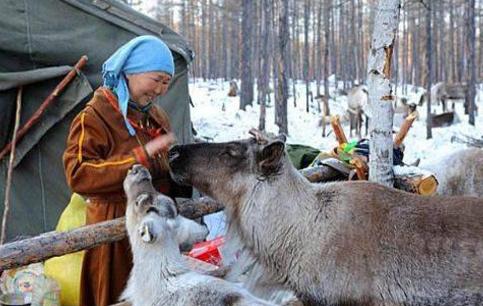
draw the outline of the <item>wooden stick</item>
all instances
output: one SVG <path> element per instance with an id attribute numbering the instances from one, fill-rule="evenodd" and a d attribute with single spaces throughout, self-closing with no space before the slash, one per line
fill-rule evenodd
<path id="1" fill-rule="evenodd" d="M 330 117 L 332 118 L 330 122 L 333 130 L 335 134 L 337 140 L 339 144 L 347 143 L 347 139 L 344 132 L 342 127 L 340 123 L 340 119 L 338 115 Z"/>
<path id="2" fill-rule="evenodd" d="M 366 163 L 360 158 L 356 156 L 353 156 L 350 162 L 355 168 L 357 176 L 359 180 L 367 180 L 367 172 L 368 168 Z"/>
<path id="3" fill-rule="evenodd" d="M 5 191 L 4 209 L 3 213 L 1 233 L 0 240 L 0 244 L 3 244 L 6 238 L 6 233 L 8 217 L 10 206 L 10 194 L 11 184 L 13 173 L 15 154 L 17 134 L 20 120 L 22 99 L 23 87 L 20 87 L 17 92 L 16 105 L 16 112 L 14 128 L 12 140 L 12 148 L 10 154 Z"/>
<path id="4" fill-rule="evenodd" d="M 63 79 L 55 88 L 51 94 L 44 100 L 39 108 L 24 125 L 20 129 L 17 136 L 15 140 L 17 142 L 26 134 L 31 127 L 39 121 L 42 115 L 48 107 L 54 100 L 65 88 L 74 78 L 77 74 L 80 69 L 87 63 L 88 58 L 84 54 L 79 60 L 73 68 Z M 5 146 L 0 153 L 0 160 L 2 160 L 5 155 L 9 153 L 12 148 L 14 140 L 13 140 Z"/>
<path id="5" fill-rule="evenodd" d="M 416 118 L 416 114 L 414 112 L 410 114 L 409 114 L 404 121 L 399 131 L 395 137 L 394 144 L 395 147 L 399 147 L 403 142 L 407 134 L 413 123 Z"/>
<path id="6" fill-rule="evenodd" d="M 335 179 L 341 176 L 340 172 L 328 166 L 323 165 L 325 166 L 318 166 L 306 168 L 300 170 L 300 173 L 304 176 L 311 182 L 313 183 L 329 181 L 333 179 Z"/>
<path id="7" fill-rule="evenodd" d="M 67 254 L 95 247 L 105 243 L 111 243 L 125 238 L 127 234 L 125 228 L 125 217 L 86 226 L 65 232 L 57 232 L 53 231 L 31 238 L 13 242 L 0 246 L 0 271 L 43 261 L 50 258 Z M 178 204 L 179 213 L 188 218 L 195 219 L 207 214 L 222 210 L 224 205 L 209 198 L 202 198 L 197 200 L 191 200 L 181 201 Z"/>

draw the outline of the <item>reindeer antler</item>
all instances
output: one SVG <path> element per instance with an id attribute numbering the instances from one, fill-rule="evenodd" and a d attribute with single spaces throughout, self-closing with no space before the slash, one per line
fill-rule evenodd
<path id="1" fill-rule="evenodd" d="M 268 139 L 262 134 L 262 132 L 254 128 L 253 128 L 249 130 L 249 134 L 250 134 L 255 137 L 256 141 L 260 144 L 264 144 L 268 143 Z"/>

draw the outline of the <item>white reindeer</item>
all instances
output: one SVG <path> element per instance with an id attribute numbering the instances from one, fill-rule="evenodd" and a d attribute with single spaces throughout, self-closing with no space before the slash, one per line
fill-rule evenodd
<path id="1" fill-rule="evenodd" d="M 186 227 L 176 212 L 174 202 L 169 198 L 159 193 L 154 196 L 149 193 L 144 192 L 140 185 L 147 185 L 152 183 L 148 170 L 141 166 L 135 166 L 125 179 L 124 186 L 128 199 L 126 215 L 126 225 L 133 253 L 134 266 L 124 296 L 133 306 L 190 305 L 274 305 L 254 297 L 247 291 L 230 282 L 211 276 L 199 273 L 188 268 L 181 255 L 178 246 L 186 237 L 186 229 L 192 230 L 192 226 Z"/>

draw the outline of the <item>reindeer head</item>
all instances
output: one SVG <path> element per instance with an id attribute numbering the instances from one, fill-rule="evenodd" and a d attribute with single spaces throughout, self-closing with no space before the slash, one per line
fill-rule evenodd
<path id="1" fill-rule="evenodd" d="M 259 180 L 269 180 L 278 176 L 285 166 L 287 158 L 285 152 L 285 136 L 273 137 L 267 137 L 255 130 L 251 130 L 252 138 L 224 143 L 203 143 L 175 146 L 168 152 L 172 178 L 179 183 L 193 186 L 202 192 L 226 204 L 232 201 L 236 201 L 255 185 Z"/>
<path id="2" fill-rule="evenodd" d="M 163 239 L 172 239 L 179 246 L 181 251 L 189 251 L 195 243 L 205 240 L 209 230 L 204 226 L 182 216 L 178 215 L 173 201 L 169 198 L 159 193 L 158 195 L 151 203 L 147 209 L 143 209 L 145 213 L 141 217 L 138 224 L 138 234 L 143 242 L 151 244 L 151 243 L 162 242 Z"/>
<path id="3" fill-rule="evenodd" d="M 162 194 L 155 191 L 151 181 L 151 177 L 148 170 L 144 167 L 140 165 L 134 165 L 126 177 L 123 184 L 128 199 L 128 203 L 126 211 L 126 225 L 130 236 L 137 233 L 134 232 L 137 226 L 143 242 L 154 242 L 150 233 L 145 231 L 146 228 L 140 225 L 147 216 L 152 219 L 155 218 L 162 218 L 170 228 L 174 230 L 174 236 L 176 241 L 182 250 L 189 250 L 194 243 L 202 241 L 206 238 L 208 231 L 206 227 L 201 225 L 178 214 L 174 201 L 170 198 Z"/>

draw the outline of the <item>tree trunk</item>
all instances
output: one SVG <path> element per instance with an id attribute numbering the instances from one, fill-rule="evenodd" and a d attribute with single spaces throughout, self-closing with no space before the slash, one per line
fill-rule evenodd
<path id="1" fill-rule="evenodd" d="M 294 107 L 297 107 L 296 81 L 298 77 L 297 72 L 298 65 L 297 67 L 298 51 L 298 23 L 297 25 L 298 17 L 298 13 L 297 0 L 293 0 L 292 30 L 292 36 L 293 34 L 292 43 L 292 48 L 291 53 L 293 57 L 293 60 L 291 60 L 291 69 L 292 87 L 293 103 Z"/>
<path id="2" fill-rule="evenodd" d="M 287 53 L 287 47 L 289 39 L 288 9 L 288 0 L 281 0 L 279 23 L 279 61 L 278 68 L 279 66 L 278 89 L 279 94 L 276 103 L 276 111 L 279 122 L 277 125 L 279 126 L 279 132 L 288 135 L 287 104 L 288 98 L 287 69 L 289 66 L 289 57 Z"/>
<path id="3" fill-rule="evenodd" d="M 392 104 L 394 100 L 391 87 L 391 61 L 396 32 L 398 28 L 398 20 L 400 4 L 400 0 L 379 0 L 374 26 L 374 29 L 372 37 L 371 50 L 368 61 L 368 74 L 369 102 L 371 109 L 371 116 L 378 120 L 370 120 L 370 154 L 369 171 L 370 175 L 369 179 L 387 186 L 392 187 L 394 183 L 393 170 L 392 171 L 393 159 L 393 144 L 392 133 L 393 111 Z"/>
<path id="4" fill-rule="evenodd" d="M 206 80 L 208 73 L 208 57 L 209 55 L 207 45 L 208 36 L 207 31 L 207 23 L 208 15 L 207 10 L 208 10 L 206 2 L 208 0 L 202 0 L 201 5 L 202 14 L 201 15 L 201 52 L 200 56 L 201 68 L 201 73 L 203 80 Z"/>
<path id="5" fill-rule="evenodd" d="M 316 35 L 317 39 L 316 43 L 314 43 L 313 47 L 316 53 L 315 59 L 314 63 L 316 63 L 316 90 L 317 96 L 321 96 L 320 86 L 322 73 L 321 72 L 322 66 L 321 59 L 322 61 L 322 56 L 321 52 L 322 48 L 322 38 L 321 31 L 323 4 L 322 0 L 318 4 L 317 16 Z M 320 98 L 319 101 L 319 112 L 320 110 Z"/>
<path id="6" fill-rule="evenodd" d="M 427 69 L 427 78 L 426 82 L 427 98 L 427 120 L 426 124 L 427 128 L 426 130 L 427 134 L 427 139 L 432 139 L 432 126 L 431 107 L 431 103 L 432 99 L 431 94 L 431 88 L 433 72 L 432 69 L 432 60 L 431 56 L 432 52 L 431 18 L 432 14 L 432 1 L 428 1 L 426 9 L 426 23 L 427 41 L 426 45 L 427 49 L 426 51 Z"/>
<path id="7" fill-rule="evenodd" d="M 304 79 L 306 86 L 306 112 L 309 112 L 310 103 L 309 102 L 309 94 L 310 90 L 309 79 L 309 59 L 310 55 L 309 54 L 309 30 L 310 8 L 310 4 L 311 6 L 310 0 L 305 0 L 304 5 L 304 57 L 303 55 L 304 61 Z"/>
<path id="8" fill-rule="evenodd" d="M 241 79 L 240 105 L 240 109 L 245 110 L 247 105 L 252 105 L 253 97 L 253 88 L 252 65 L 252 59 L 251 52 L 252 44 L 253 4 L 253 0 L 242 0 L 242 39 L 241 46 L 242 44 L 241 69 L 242 74 Z"/>
<path id="9" fill-rule="evenodd" d="M 329 84 L 328 80 L 329 74 L 329 36 L 330 32 L 329 25 L 330 11 L 330 7 L 332 4 L 332 0 L 325 0 L 324 21 L 324 35 L 325 39 L 324 44 L 324 95 L 323 104 L 324 102 L 323 119 L 330 115 L 329 100 Z M 325 130 L 325 123 L 323 126 L 323 137 L 326 137 Z"/>
<path id="10" fill-rule="evenodd" d="M 272 0 L 262 0 L 262 16 L 261 20 L 262 32 L 262 40 L 261 49 L 261 53 L 262 67 L 259 75 L 261 88 L 258 89 L 261 91 L 260 107 L 259 130 L 264 131 L 265 130 L 266 114 L 266 101 L 268 93 L 269 81 L 270 74 L 269 73 L 270 63 L 270 59 L 268 47 L 268 43 L 266 43 L 270 41 L 270 27 L 271 13 L 270 9 Z"/>
<path id="11" fill-rule="evenodd" d="M 455 75 L 456 68 L 455 59 L 455 50 L 454 31 L 455 27 L 454 14 L 454 4 L 452 1 L 448 4 L 450 5 L 449 14 L 449 37 L 450 61 L 450 75 L 448 79 L 450 82 L 454 82 L 456 78 Z"/>
<path id="12" fill-rule="evenodd" d="M 475 48 L 475 42 L 477 38 L 475 28 L 475 0 L 468 0 L 467 4 L 468 8 L 467 23 L 467 29 L 466 33 L 467 37 L 468 63 L 468 80 L 467 82 L 468 86 L 467 95 L 466 99 L 469 110 L 469 124 L 475 125 L 476 87 L 476 68 L 475 61 L 476 57 Z"/>

